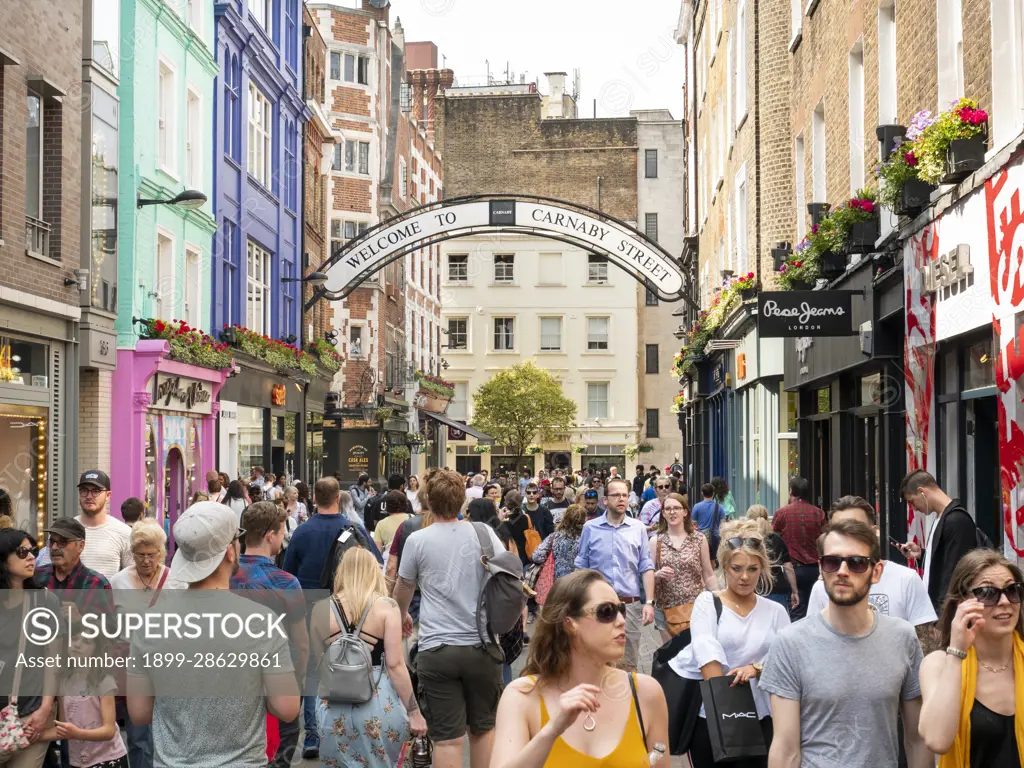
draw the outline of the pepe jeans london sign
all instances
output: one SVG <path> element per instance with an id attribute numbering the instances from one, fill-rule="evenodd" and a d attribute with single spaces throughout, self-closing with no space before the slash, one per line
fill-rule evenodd
<path id="1" fill-rule="evenodd" d="M 827 291 L 801 291 L 763 292 L 758 295 L 758 323 L 759 333 L 762 338 L 824 336 L 849 336 L 857 333 L 853 326 L 851 310 L 851 299 L 855 292 L 831 290 Z"/>
<path id="2" fill-rule="evenodd" d="M 207 382 L 158 372 L 155 376 L 155 391 L 150 410 L 166 410 L 199 415 L 208 415 L 212 413 L 213 398 L 210 386 Z"/>

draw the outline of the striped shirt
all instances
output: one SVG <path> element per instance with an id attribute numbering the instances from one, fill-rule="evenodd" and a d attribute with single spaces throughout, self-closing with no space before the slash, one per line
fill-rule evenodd
<path id="1" fill-rule="evenodd" d="M 78 515 L 75 519 L 82 523 L 86 530 L 86 543 L 81 555 L 81 562 L 88 568 L 101 574 L 109 580 L 121 570 L 133 564 L 130 542 L 131 527 L 119 519 L 108 516 L 107 522 L 99 526 L 90 527 L 84 515 Z"/>

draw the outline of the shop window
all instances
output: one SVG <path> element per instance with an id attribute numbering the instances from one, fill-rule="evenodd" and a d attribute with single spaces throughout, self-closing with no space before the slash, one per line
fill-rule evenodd
<path id="1" fill-rule="evenodd" d="M 964 385 L 964 390 L 971 390 L 995 385 L 994 365 L 991 340 L 985 340 L 966 349 L 966 361 Z"/>
<path id="2" fill-rule="evenodd" d="M 819 389 L 816 394 L 816 413 L 821 414 L 831 413 L 830 388 L 826 387 L 825 388 Z"/>
<path id="3" fill-rule="evenodd" d="M 5 405 L 0 408 L 0 464 L 8 469 L 0 477 L 0 511 L 9 515 L 16 527 L 31 531 L 35 530 L 46 509 L 47 409 L 35 407 Z"/>
<path id="4" fill-rule="evenodd" d="M 238 443 L 238 470 L 240 474 L 245 475 L 251 471 L 254 466 L 265 466 L 263 451 L 264 441 L 264 417 L 265 409 L 261 408 L 239 405 L 237 409 Z"/>
<path id="5" fill-rule="evenodd" d="M 881 405 L 882 397 L 882 380 L 881 373 L 876 373 L 869 376 L 863 377 L 860 382 L 860 405 Z"/>
<path id="6" fill-rule="evenodd" d="M 0 336 L 0 382 L 31 387 L 47 388 L 49 384 L 48 346 Z"/>

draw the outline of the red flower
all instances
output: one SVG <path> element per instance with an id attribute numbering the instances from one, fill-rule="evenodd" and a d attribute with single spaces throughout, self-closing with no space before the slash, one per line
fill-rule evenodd
<path id="1" fill-rule="evenodd" d="M 812 234 L 816 235 L 817 234 L 819 229 L 819 225 L 815 224 L 812 227 Z"/>
<path id="2" fill-rule="evenodd" d="M 747 277 L 749 279 L 754 278 L 754 276 L 755 276 L 753 272 L 748 272 Z"/>
<path id="3" fill-rule="evenodd" d="M 797 261 L 793 263 L 793 265 L 794 267 L 799 268 L 802 266 L 802 262 L 801 261 Z"/>
<path id="4" fill-rule="evenodd" d="M 918 164 L 918 159 L 913 151 L 908 151 L 904 156 L 905 160 L 909 166 L 914 167 Z"/>
<path id="5" fill-rule="evenodd" d="M 164 332 L 166 328 L 166 324 L 161 320 L 156 320 L 153 324 L 153 330 L 158 333 Z"/>

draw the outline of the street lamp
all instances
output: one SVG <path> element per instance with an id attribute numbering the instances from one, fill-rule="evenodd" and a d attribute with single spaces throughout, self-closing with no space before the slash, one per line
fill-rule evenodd
<path id="1" fill-rule="evenodd" d="M 281 278 L 280 282 L 286 283 L 295 282 L 301 282 L 310 284 L 316 286 L 320 286 L 327 282 L 328 277 L 325 273 L 316 271 L 304 277 L 291 277 Z"/>
<path id="2" fill-rule="evenodd" d="M 174 205 L 189 210 L 194 210 L 200 208 L 206 204 L 208 198 L 205 194 L 197 190 L 186 189 L 174 197 L 168 200 L 152 199 L 143 198 L 139 192 L 137 199 L 137 208 L 140 208 L 151 205 Z"/>
<path id="3" fill-rule="evenodd" d="M 369 422 L 375 420 L 376 416 L 376 405 L 373 401 L 368 401 L 361 406 L 362 413 L 364 422 Z"/>

